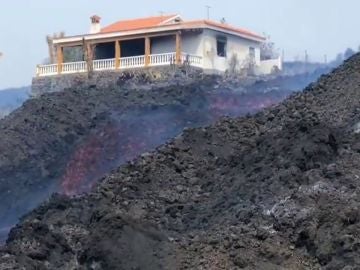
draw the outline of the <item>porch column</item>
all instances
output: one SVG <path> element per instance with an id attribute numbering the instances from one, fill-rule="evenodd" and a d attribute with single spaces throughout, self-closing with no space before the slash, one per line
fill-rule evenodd
<path id="1" fill-rule="evenodd" d="M 89 73 L 93 72 L 93 60 L 95 60 L 95 45 L 90 43 L 91 42 L 86 42 L 85 44 L 86 56 L 86 60 L 85 58 L 87 68 L 87 72 Z"/>
<path id="2" fill-rule="evenodd" d="M 61 74 L 62 72 L 62 65 L 64 60 L 63 53 L 63 48 L 62 46 L 58 46 L 57 49 L 57 68 L 58 74 Z"/>
<path id="3" fill-rule="evenodd" d="M 149 66 L 150 64 L 150 59 L 151 49 L 151 45 L 150 38 L 149 37 L 145 37 L 145 67 Z"/>
<path id="4" fill-rule="evenodd" d="M 121 44 L 119 40 L 116 40 L 115 43 L 115 69 L 119 69 L 121 64 L 120 57 L 121 59 Z"/>
<path id="5" fill-rule="evenodd" d="M 179 65 L 181 64 L 181 54 L 182 48 L 181 44 L 182 45 L 181 33 L 179 30 L 176 34 L 176 57 L 175 55 L 176 64 Z"/>

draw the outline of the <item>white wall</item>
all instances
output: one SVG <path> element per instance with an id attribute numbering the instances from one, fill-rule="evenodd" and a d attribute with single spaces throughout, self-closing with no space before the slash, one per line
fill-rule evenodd
<path id="1" fill-rule="evenodd" d="M 279 58 L 275 59 L 265 60 L 261 61 L 259 66 L 256 69 L 256 73 L 260 75 L 263 74 L 263 75 L 270 74 L 273 72 L 275 66 L 278 67 L 279 70 L 282 70 L 282 60 L 280 56 Z"/>
<path id="2" fill-rule="evenodd" d="M 211 70 L 215 70 L 220 72 L 224 72 L 229 69 L 230 59 L 236 54 L 238 61 L 238 66 L 240 67 L 248 60 L 250 47 L 255 48 L 255 59 L 256 65 L 260 65 L 260 43 L 242 38 L 208 29 L 209 30 L 204 30 L 202 37 L 203 54 L 204 62 L 204 69 Z M 221 57 L 217 55 L 217 36 L 226 37 L 227 41 L 227 57 Z"/>
<path id="3" fill-rule="evenodd" d="M 200 33 L 184 33 L 182 36 L 182 50 L 184 53 L 196 55 L 201 56 L 203 55 L 203 35 Z"/>
<path id="4" fill-rule="evenodd" d="M 236 54 L 238 62 L 237 68 L 241 69 L 245 63 L 248 63 L 249 59 L 250 47 L 255 48 L 255 70 L 257 74 L 270 74 L 274 65 L 278 66 L 281 71 L 281 59 L 270 60 L 264 61 L 260 61 L 260 49 L 261 43 L 249 40 L 239 37 L 208 29 L 204 29 L 202 33 L 194 33 L 190 32 L 182 34 L 182 51 L 189 54 L 198 55 L 203 57 L 203 68 L 208 72 L 216 72 L 221 73 L 227 71 L 230 66 L 231 58 Z M 176 50 L 176 40 L 175 35 L 171 35 L 152 39 L 151 54 L 157 54 L 175 52 Z M 217 37 L 225 37 L 227 41 L 226 57 L 221 57 L 217 55 Z"/>
<path id="5" fill-rule="evenodd" d="M 202 40 L 202 35 L 198 33 L 182 33 L 182 52 L 190 54 L 199 55 L 203 55 Z M 172 36 L 167 36 L 155 38 L 152 38 L 152 42 L 151 51 L 152 54 L 157 54 L 175 52 L 176 50 L 176 39 L 175 35 L 170 35 Z"/>
<path id="6" fill-rule="evenodd" d="M 158 54 L 175 52 L 176 50 L 176 40 L 175 35 L 171 35 L 173 36 L 165 36 L 156 38 L 152 38 L 151 43 L 151 54 Z"/>

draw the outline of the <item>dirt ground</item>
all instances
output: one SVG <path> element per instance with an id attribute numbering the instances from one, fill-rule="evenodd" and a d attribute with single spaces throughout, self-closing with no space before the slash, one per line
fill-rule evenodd
<path id="1" fill-rule="evenodd" d="M 0 269 L 218 269 L 359 269 L 359 207 L 360 147 L 359 141 L 360 125 L 359 97 L 360 93 L 360 55 L 356 55 L 340 67 L 300 93 L 294 94 L 281 104 L 241 118 L 224 118 L 208 127 L 188 128 L 179 136 L 152 152 L 144 154 L 123 166 L 115 168 L 96 185 L 89 194 L 72 198 L 62 195 L 56 195 L 27 215 L 11 232 L 6 246 L 0 249 Z M 61 124 L 71 122 L 71 130 L 78 132 L 77 139 L 90 133 L 92 124 L 106 131 L 108 122 L 119 112 L 114 110 L 99 122 L 100 113 L 95 115 L 96 119 L 89 117 L 94 111 L 89 107 L 95 96 L 88 99 L 79 92 L 69 92 L 55 95 L 71 95 L 67 100 L 45 97 L 34 106 L 28 103 L 22 109 L 30 106 L 35 115 L 44 109 Z M 201 87 L 187 86 L 189 99 L 184 98 L 184 92 L 175 87 L 146 93 L 156 96 L 158 105 L 164 91 L 173 91 L 172 102 L 184 102 L 190 110 L 180 111 L 182 115 L 187 113 L 194 116 L 194 127 L 218 118 L 225 108 L 232 108 L 228 114 L 235 116 L 240 100 L 222 92 L 218 95 L 203 95 L 204 83 Z M 80 179 L 80 192 L 93 182 L 81 172 L 74 172 L 70 160 L 83 163 L 67 149 L 75 142 L 67 137 L 55 136 L 59 140 L 48 140 L 46 131 L 42 137 L 34 138 L 33 144 L 24 145 L 24 149 L 3 154 L 0 160 L 3 168 L 14 165 L 14 158 L 23 155 L 25 161 L 33 145 L 44 144 L 42 150 L 51 144 L 59 151 L 48 156 L 49 160 L 57 160 L 55 165 L 41 169 L 42 174 L 55 174 L 53 168 L 61 168 L 61 162 L 54 156 L 63 155 L 63 171 L 68 171 L 59 185 L 73 195 L 73 189 L 67 179 Z M 102 149 L 111 156 L 111 160 L 118 160 L 116 140 L 108 139 L 109 145 L 100 145 L 87 152 L 86 142 L 80 146 L 80 156 L 87 156 L 83 165 L 103 168 L 93 156 L 102 156 Z M 72 97 L 80 112 L 76 117 L 63 112 L 73 110 L 68 102 Z M 107 110 L 124 101 L 124 98 L 103 101 Z M 52 121 L 43 121 L 44 129 L 58 134 L 58 126 L 49 126 Z M 264 106 L 262 97 L 261 102 L 247 103 L 255 111 Z M 13 120 L 33 125 L 24 118 L 12 114 Z M 108 131 L 97 136 L 119 133 L 119 129 Z M 142 96 L 144 92 L 133 92 L 128 98 Z M 205 109 L 195 117 L 199 107 Z M 158 133 L 161 127 L 154 125 Z M 139 114 L 138 109 L 131 119 Z M 38 184 L 31 181 L 30 186 Z M 24 195 L 29 187 L 24 188 Z"/>

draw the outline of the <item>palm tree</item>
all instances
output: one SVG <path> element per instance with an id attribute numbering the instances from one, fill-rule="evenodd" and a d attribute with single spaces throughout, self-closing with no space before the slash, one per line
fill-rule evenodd
<path id="1" fill-rule="evenodd" d="M 48 46 L 49 56 L 49 60 L 51 64 L 53 64 L 57 61 L 54 60 L 56 59 L 55 54 L 55 48 L 53 42 L 54 39 L 61 38 L 65 37 L 65 32 L 61 31 L 63 32 L 57 33 L 55 33 L 51 35 L 47 35 L 46 37 L 46 41 Z"/>
<path id="2" fill-rule="evenodd" d="M 53 36 L 49 35 L 48 36 L 47 34 L 46 39 L 48 46 L 49 56 L 49 60 L 50 64 L 56 63 L 55 62 L 55 55 L 53 43 Z"/>

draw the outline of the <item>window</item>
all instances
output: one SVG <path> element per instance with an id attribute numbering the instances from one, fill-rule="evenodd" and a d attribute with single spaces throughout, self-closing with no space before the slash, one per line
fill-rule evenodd
<path id="1" fill-rule="evenodd" d="M 226 57 L 226 50 L 227 42 L 226 38 L 217 38 L 217 55 L 221 57 Z"/>
<path id="2" fill-rule="evenodd" d="M 249 50 L 249 55 L 250 59 L 255 60 L 255 48 L 254 47 L 250 47 Z"/>

